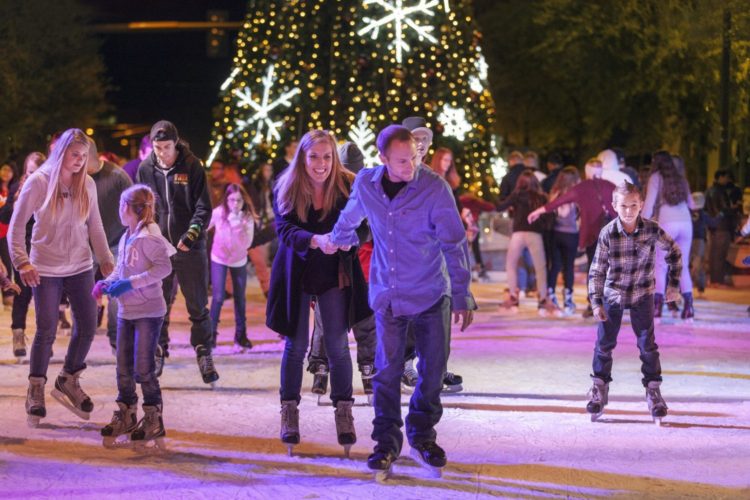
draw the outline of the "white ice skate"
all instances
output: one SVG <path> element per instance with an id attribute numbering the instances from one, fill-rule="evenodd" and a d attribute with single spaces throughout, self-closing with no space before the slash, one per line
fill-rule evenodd
<path id="1" fill-rule="evenodd" d="M 138 422 L 136 413 L 137 409 L 137 405 L 127 405 L 121 402 L 117 402 L 119 409 L 115 410 L 110 424 L 101 429 L 101 433 L 103 440 L 103 446 L 108 449 L 127 448 L 131 448 L 133 443 L 130 437 L 131 433 L 137 428 Z"/>
<path id="2" fill-rule="evenodd" d="M 72 374 L 68 373 L 63 369 L 56 379 L 54 388 L 50 394 L 60 403 L 81 419 L 85 420 L 89 420 L 91 412 L 94 406 L 91 400 L 85 392 L 81 389 L 79 381 L 83 369 Z"/>
<path id="3" fill-rule="evenodd" d="M 653 420 L 658 426 L 662 426 L 662 419 L 667 416 L 667 412 L 668 408 L 660 392 L 660 386 L 661 382 L 657 381 L 650 381 L 646 389 L 646 398 L 649 410 Z"/>
<path id="4" fill-rule="evenodd" d="M 131 433 L 131 439 L 135 451 L 142 453 L 160 453 L 168 451 L 164 440 L 166 433 L 164 428 L 162 416 L 162 405 L 143 405 L 144 412 L 144 416 L 138 424 L 138 427 Z"/>
<path id="5" fill-rule="evenodd" d="M 13 353 L 16 358 L 18 364 L 22 364 L 25 358 L 27 353 L 26 344 L 26 339 L 25 334 L 23 329 L 12 329 L 12 335 Z"/>
<path id="6" fill-rule="evenodd" d="M 38 427 L 40 420 L 46 416 L 46 410 L 44 398 L 44 388 L 46 381 L 45 377 L 36 377 L 30 376 L 25 405 L 27 416 L 27 423 L 29 427 L 34 428 Z"/>
<path id="7" fill-rule="evenodd" d="M 595 422 L 602 416 L 605 407 L 608 403 L 608 394 L 609 384 L 602 379 L 596 377 L 592 377 L 593 381 L 593 385 L 589 391 L 590 400 L 587 404 L 586 408 L 591 417 L 591 422 Z"/>

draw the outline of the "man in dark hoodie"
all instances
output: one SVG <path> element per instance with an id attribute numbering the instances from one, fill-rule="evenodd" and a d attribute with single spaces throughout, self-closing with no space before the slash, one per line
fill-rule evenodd
<path id="1" fill-rule="evenodd" d="M 168 333 L 169 319 L 174 298 L 173 291 L 175 276 L 184 295 L 191 324 L 191 344 L 195 350 L 198 364 L 204 383 L 212 383 L 220 378 L 214 367 L 211 354 L 212 332 L 207 305 L 208 263 L 206 251 L 205 229 L 208 225 L 211 214 L 211 206 L 204 169 L 200 161 L 179 138 L 176 127 L 170 121 L 162 120 L 153 125 L 150 134 L 154 150 L 141 162 L 136 176 L 137 182 L 148 185 L 156 195 L 155 215 L 164 237 L 177 248 L 178 252 L 172 258 L 172 273 L 163 280 L 163 291 L 168 307 L 156 352 L 156 371 L 159 376 L 168 353 L 169 337 Z"/>

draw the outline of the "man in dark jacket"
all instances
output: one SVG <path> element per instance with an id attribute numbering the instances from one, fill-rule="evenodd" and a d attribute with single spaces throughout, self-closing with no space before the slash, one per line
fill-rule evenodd
<path id="1" fill-rule="evenodd" d="M 150 186 L 156 195 L 155 216 L 165 238 L 177 248 L 178 252 L 172 258 L 172 273 L 163 280 L 163 293 L 168 306 L 156 352 L 157 375 L 161 374 L 164 358 L 168 357 L 168 334 L 169 318 L 175 295 L 173 291 L 175 276 L 184 295 L 191 324 L 191 344 L 195 350 L 199 367 L 204 383 L 212 383 L 220 378 L 214 367 L 211 354 L 212 334 L 207 305 L 208 263 L 206 250 L 205 231 L 210 220 L 211 208 L 205 173 L 200 161 L 179 138 L 176 127 L 169 121 L 161 120 L 152 127 L 150 135 L 153 145 L 153 152 L 140 164 L 137 174 L 137 182 Z"/>
<path id="2" fill-rule="evenodd" d="M 512 151 L 508 158 L 508 170 L 505 176 L 501 179 L 500 190 L 500 199 L 501 201 L 508 197 L 514 190 L 518 178 L 523 171 L 527 168 L 523 162 L 524 158 L 522 153 L 519 151 Z"/>

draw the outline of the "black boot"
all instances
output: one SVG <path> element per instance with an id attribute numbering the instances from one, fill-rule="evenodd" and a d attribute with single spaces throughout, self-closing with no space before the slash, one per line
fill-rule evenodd
<path id="1" fill-rule="evenodd" d="M 681 319 L 686 320 L 693 320 L 694 316 L 693 297 L 692 292 L 682 293 L 684 303 L 683 308 L 681 314 Z"/>
<path id="2" fill-rule="evenodd" d="M 662 312 L 664 301 L 664 295 L 659 293 L 654 293 L 654 318 L 662 318 Z"/>

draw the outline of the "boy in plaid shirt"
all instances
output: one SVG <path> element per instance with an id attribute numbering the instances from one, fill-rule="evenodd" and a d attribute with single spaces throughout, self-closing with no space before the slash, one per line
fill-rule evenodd
<path id="1" fill-rule="evenodd" d="M 608 392 L 612 366 L 612 352 L 616 345 L 624 309 L 630 309 L 630 318 L 640 352 L 644 385 L 649 409 L 654 420 L 660 424 L 661 418 L 667 415 L 667 406 L 660 394 L 661 372 L 658 349 L 654 336 L 654 288 L 655 248 L 657 244 L 668 253 L 665 259 L 669 266 L 667 297 L 668 303 L 679 298 L 679 279 L 682 265 L 680 250 L 671 237 L 664 232 L 655 221 L 644 219 L 639 216 L 643 203 L 639 190 L 632 184 L 624 182 L 613 191 L 613 206 L 619 216 L 601 229 L 594 258 L 589 272 L 588 289 L 594 317 L 599 322 L 593 364 L 591 399 L 586 406 L 593 422 L 601 415 L 608 401 Z"/>

